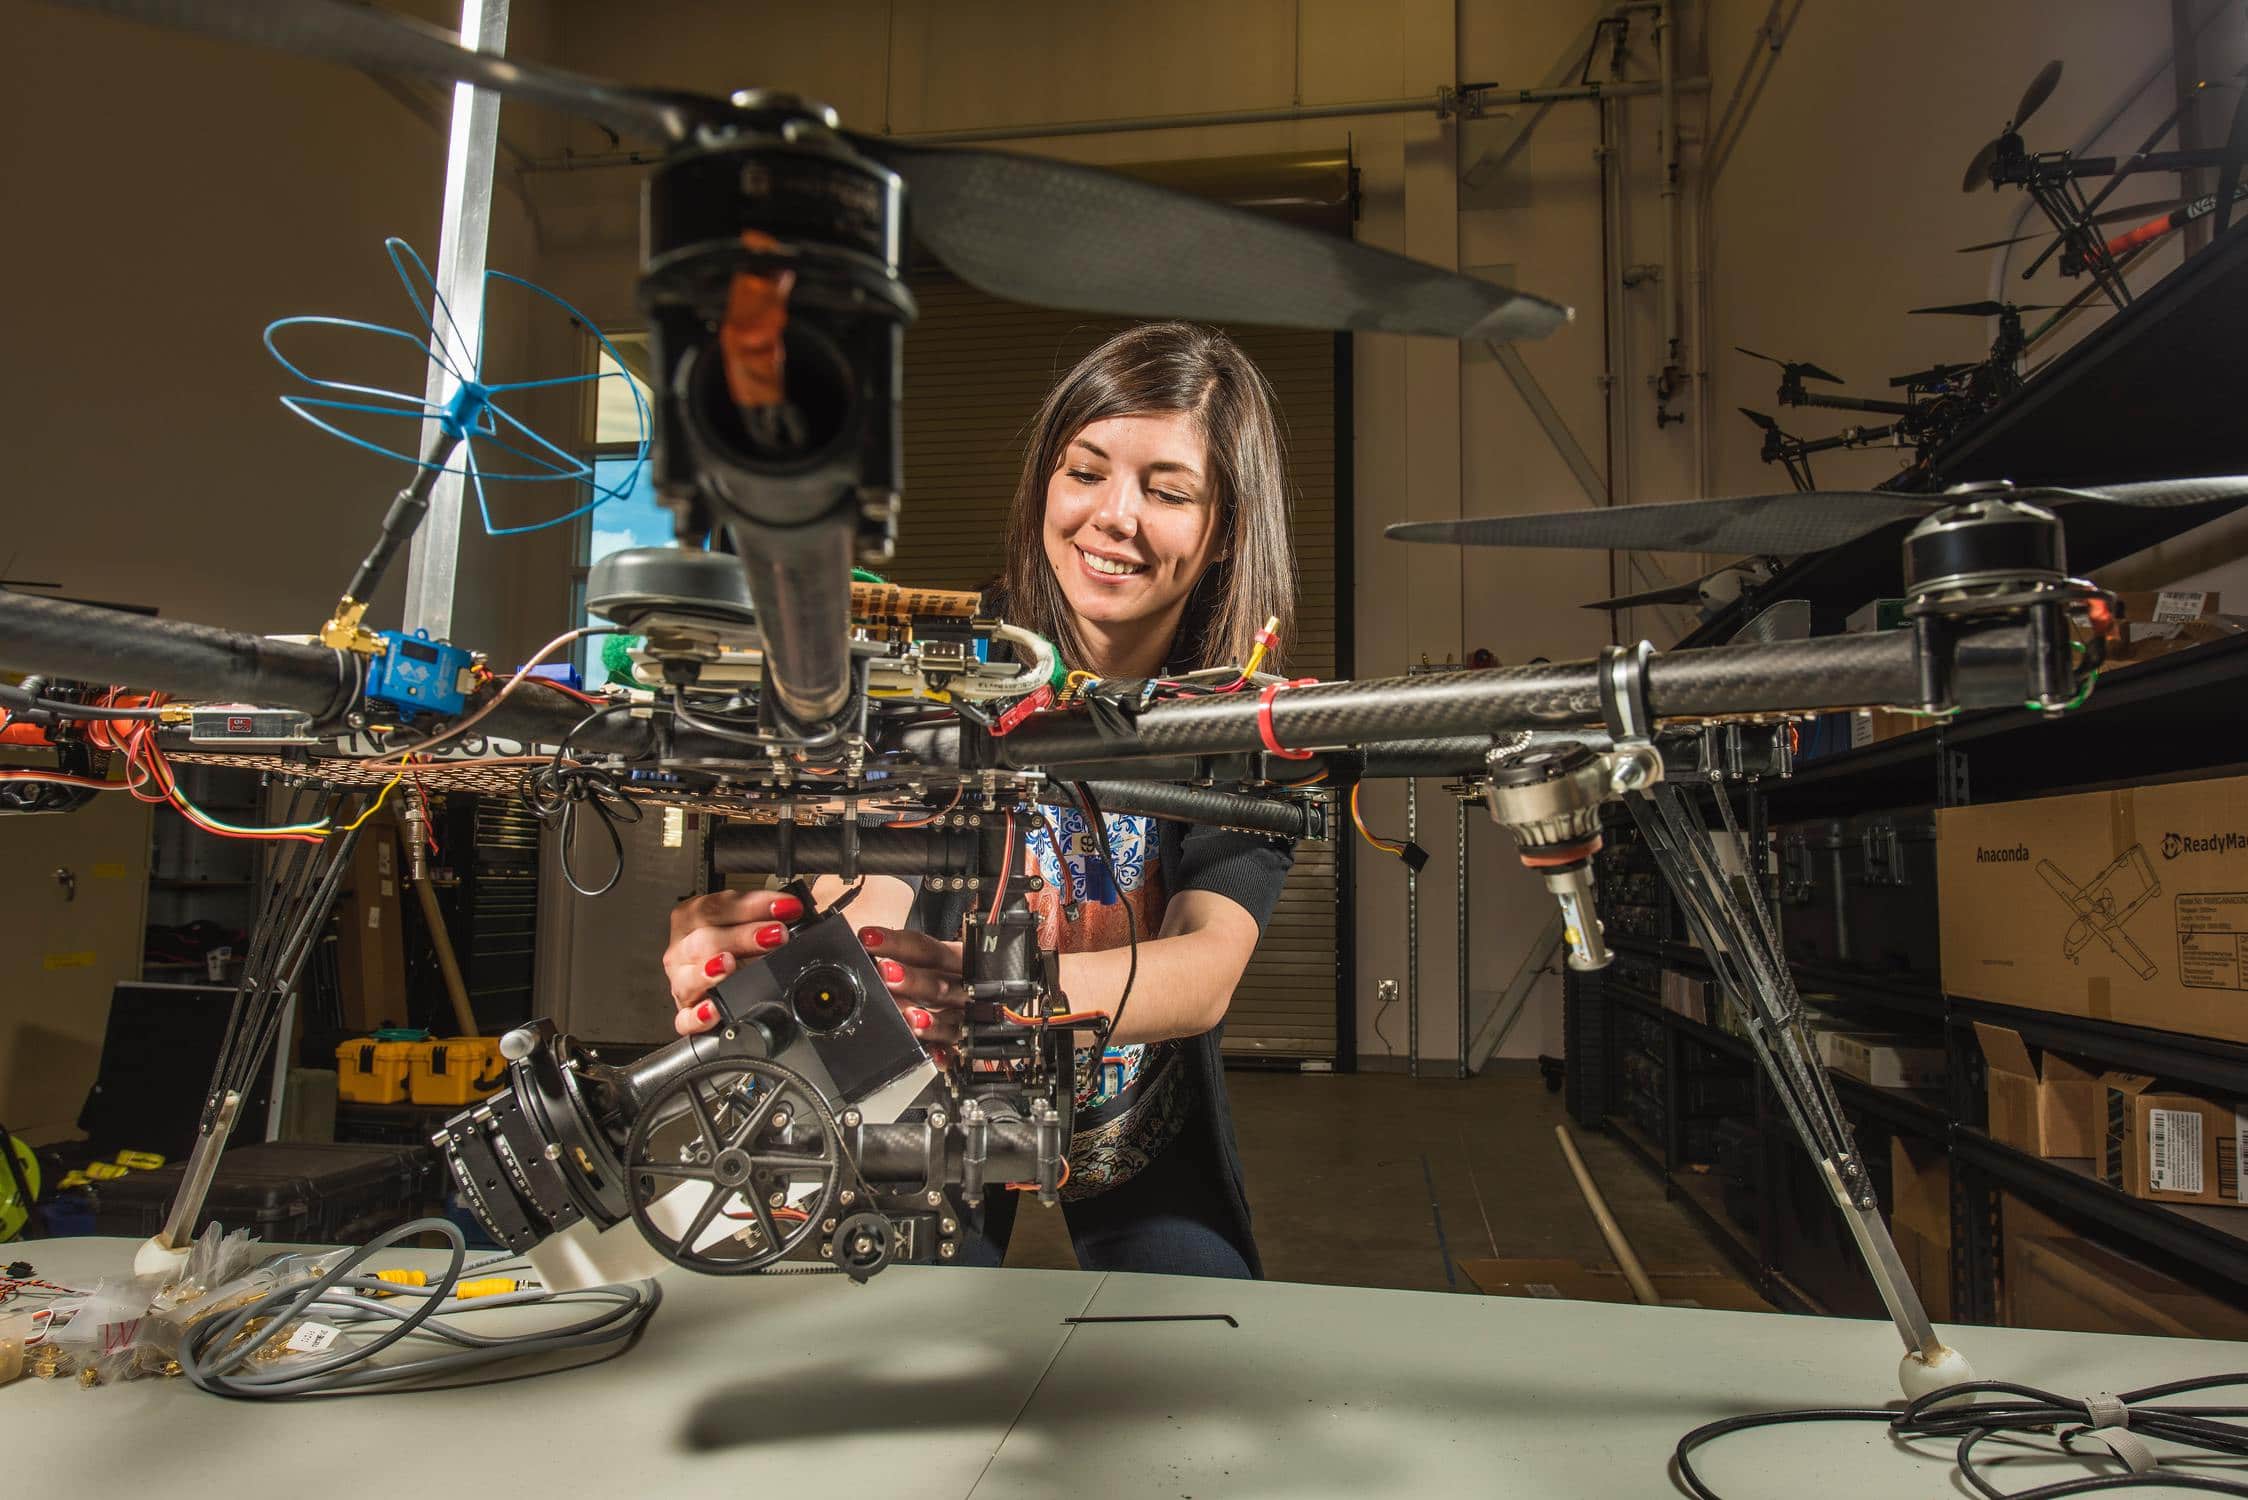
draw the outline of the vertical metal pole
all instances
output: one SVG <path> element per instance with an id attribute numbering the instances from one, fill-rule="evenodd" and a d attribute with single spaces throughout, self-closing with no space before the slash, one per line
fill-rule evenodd
<path id="1" fill-rule="evenodd" d="M 483 296 L 500 104 L 500 95 L 461 84 L 454 88 L 437 261 L 433 279 L 443 307 L 431 308 L 435 344 L 462 375 L 472 374 L 481 352 Z M 438 476 L 428 511 L 411 544 L 403 628 L 426 630 L 432 638 L 448 639 L 452 631 L 465 482 L 462 473 L 449 471 Z M 460 41 L 464 47 L 496 54 L 504 52 L 510 0 L 463 0 Z M 457 378 L 433 358 L 425 383 L 426 400 L 441 408 L 454 396 Z M 437 428 L 433 420 L 425 425 L 424 445 Z M 464 446 L 459 464 L 468 462 Z"/>
<path id="2" fill-rule="evenodd" d="M 1464 799 L 1456 799 L 1456 915 L 1458 1039 L 1457 1076 L 1464 1079 L 1470 1075 L 1469 1047 L 1470 980 L 1469 975 L 1470 943 L 1468 920 L 1469 889 L 1468 806 Z"/>
<path id="3" fill-rule="evenodd" d="M 284 1120 L 286 1089 L 293 1057 L 292 1039 L 297 1001 L 296 987 L 292 984 L 283 999 L 278 1032 L 274 1040 L 274 1052 L 264 1139 L 268 1142 L 280 1141 Z"/>
<path id="4" fill-rule="evenodd" d="M 1407 946 L 1406 1002 L 1408 1011 L 1408 1076 L 1417 1078 L 1419 1059 L 1419 979 L 1420 967 L 1417 874 L 1408 865 L 1406 902 Z M 1407 778 L 1406 841 L 1411 844 L 1417 835 L 1417 779 Z"/>

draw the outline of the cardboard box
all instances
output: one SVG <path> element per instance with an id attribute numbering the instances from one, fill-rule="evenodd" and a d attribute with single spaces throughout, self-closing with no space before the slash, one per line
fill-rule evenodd
<path id="1" fill-rule="evenodd" d="M 1944 1047 L 1906 1036 L 1858 1031 L 1822 1030 L 1814 1034 L 1823 1062 L 1832 1070 L 1880 1088 L 1911 1089 L 1941 1088 L 1947 1072 Z"/>
<path id="2" fill-rule="evenodd" d="M 1717 986 L 1710 980 L 1673 970 L 1664 970 L 1661 979 L 1662 1002 L 1665 1009 L 1705 1024 L 1717 1024 L 1721 1002 Z"/>
<path id="3" fill-rule="evenodd" d="M 2040 1068 L 2019 1031 L 1976 1021 L 1974 1027 L 1986 1065 L 1989 1134 L 1998 1141 L 2039 1157 L 2088 1158 L 2098 1156 L 2105 1123 L 2101 1078 L 2056 1053 L 2046 1052 Z"/>
<path id="4" fill-rule="evenodd" d="M 1892 739 L 1932 726 L 1936 721 L 1928 717 L 1883 708 L 1857 709 L 1850 714 L 1850 744 L 1852 748 L 1860 748 Z"/>
<path id="5" fill-rule="evenodd" d="M 1557 1259 L 1477 1259 L 1458 1262 L 1473 1284 L 1486 1294 L 1560 1300 L 1630 1303 L 1636 1300 L 1620 1272 Z M 1727 1272 L 1650 1273 L 1650 1278 L 1664 1305 L 1761 1312 L 1775 1311 L 1751 1286 Z"/>
<path id="6" fill-rule="evenodd" d="M 2241 1137 L 2248 1132 L 2248 1119 L 2232 1105 L 2183 1094 L 2153 1092 L 2151 1078 L 2111 1073 L 2103 1080 L 2107 1123 L 2101 1143 L 2100 1171 L 2109 1185 L 2140 1199 L 2234 1207 L 2248 1206 L 2239 1172 Z"/>
<path id="7" fill-rule="evenodd" d="M 402 902 L 391 823 L 387 817 L 372 821 L 359 839 L 335 910 L 342 1017 L 346 1029 L 365 1032 L 405 1022 L 407 1001 L 402 931 Z"/>
<path id="8" fill-rule="evenodd" d="M 2002 1271 L 1999 1302 L 2000 1320 L 2004 1325 L 2103 1333 L 2248 1340 L 2248 1310 L 2206 1295 L 2183 1282 L 2072 1233 L 2009 1194 L 2002 1199 Z"/>
<path id="9" fill-rule="evenodd" d="M 1955 996 L 2233 1041 L 2248 1041 L 2248 777 L 2191 781 L 1937 811 L 1942 986 Z"/>
<path id="10" fill-rule="evenodd" d="M 1891 1236 L 1911 1280 L 1931 1318 L 1942 1321 L 1952 1317 L 1950 1180 L 1947 1154 L 1932 1143 L 1912 1141 L 1900 1134 L 1892 1140 L 1892 1207 L 1889 1223 Z"/>

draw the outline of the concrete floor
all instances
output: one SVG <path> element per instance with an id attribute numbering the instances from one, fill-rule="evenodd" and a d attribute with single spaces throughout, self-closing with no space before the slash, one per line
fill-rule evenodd
<path id="1" fill-rule="evenodd" d="M 1232 1072 L 1228 1078 L 1258 1241 L 1270 1278 L 1288 1281 L 1474 1293 L 1457 1260 L 1505 1257 L 1563 1258 L 1600 1268 L 1614 1268 L 1552 1135 L 1565 1117 L 1560 1093 L 1548 1093 L 1533 1063 L 1499 1063 L 1469 1080 L 1372 1073 L 1341 1075 Z M 1654 1175 L 1606 1135 L 1578 1131 L 1579 1148 L 1629 1240 L 1651 1273 L 1729 1270 L 1723 1256 L 1679 1205 L 1666 1201 Z M 1060 1213 L 1025 1205 L 1010 1245 L 1008 1265 L 1065 1268 L 1075 1265 Z"/>

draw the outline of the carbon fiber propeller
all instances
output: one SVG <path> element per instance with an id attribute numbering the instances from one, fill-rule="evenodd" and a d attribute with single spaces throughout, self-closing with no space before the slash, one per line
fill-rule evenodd
<path id="1" fill-rule="evenodd" d="M 1971 161 L 1962 179 L 1962 191 L 1970 193 L 1990 182 L 1990 169 L 1996 161 L 2002 138 L 2018 131 L 2052 94 L 2063 72 L 2063 61 L 2055 59 L 2048 62 L 2031 81 L 2018 102 L 2012 118 L 1997 137 L 1984 145 Z"/>
<path id="2" fill-rule="evenodd" d="M 1395 540 L 1473 546 L 1668 551 L 1797 556 L 1845 544 L 1894 523 L 1918 518 L 1976 495 L 1920 496 L 1871 491 L 1781 493 L 1552 513 L 1395 524 L 1384 533 Z M 1991 492 L 2065 511 L 2081 504 L 2153 509 L 2248 504 L 2248 476 L 2216 476 L 2208 478 L 2136 482 L 2094 488 L 2029 488 Z"/>
<path id="3" fill-rule="evenodd" d="M 854 148 L 898 172 L 910 190 L 913 229 L 933 255 L 971 284 L 1003 298 L 1077 311 L 1492 340 L 1542 337 L 1573 316 L 1565 306 L 1367 246 L 1074 164 L 989 151 L 915 146 L 879 137 L 839 132 Z M 731 102 L 702 95 L 616 85 L 563 70 L 465 50 L 451 33 L 346 0 L 57 0 L 61 4 L 376 71 L 468 83 L 593 121 L 619 132 L 684 145 L 702 128 L 725 128 L 748 118 Z"/>

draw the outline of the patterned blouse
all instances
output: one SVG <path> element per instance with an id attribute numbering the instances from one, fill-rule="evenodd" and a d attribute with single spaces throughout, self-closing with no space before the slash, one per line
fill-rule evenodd
<path id="1" fill-rule="evenodd" d="M 1116 879 L 1112 885 L 1085 816 L 1075 808 L 1048 808 L 1049 826 L 1034 829 L 1027 839 L 1044 887 L 1028 899 L 1041 922 L 1040 944 L 1064 953 L 1101 951 L 1126 947 L 1133 923 L 1143 944 L 1160 931 L 1165 904 L 1155 819 L 1130 815 L 1105 816 Z M 1091 1197 L 1136 1175 L 1176 1138 L 1187 1117 L 1189 1098 L 1174 1042 L 1104 1048 L 1096 1066 L 1092 1048 L 1078 1049 L 1075 1127 L 1068 1155 L 1070 1175 L 1061 1195 L 1069 1201 Z M 1078 902 L 1074 922 L 1065 917 L 1061 894 L 1066 891 Z"/>

